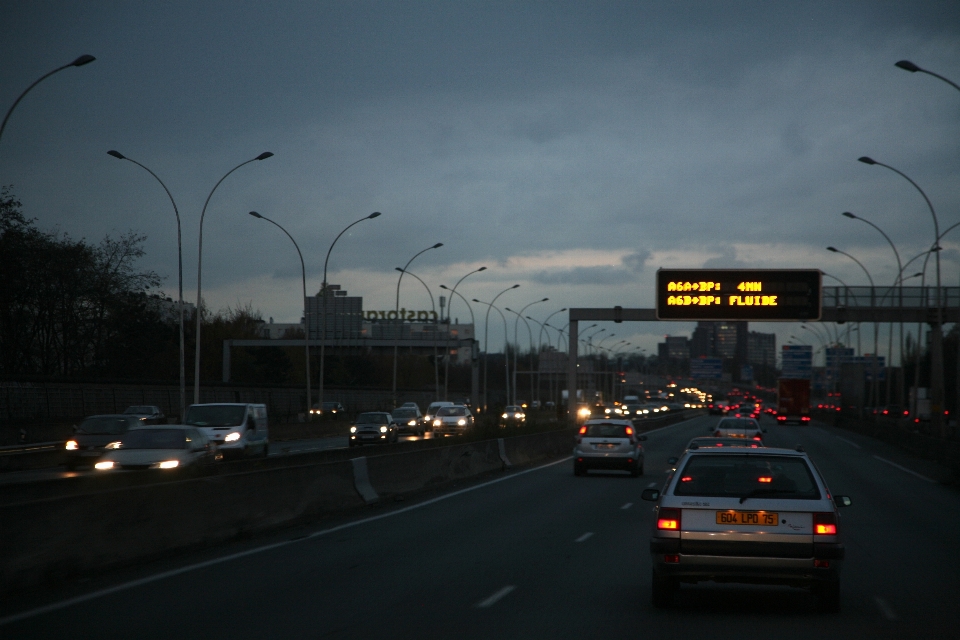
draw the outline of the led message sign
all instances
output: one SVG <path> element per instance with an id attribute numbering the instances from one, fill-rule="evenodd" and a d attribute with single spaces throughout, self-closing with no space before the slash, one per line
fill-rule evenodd
<path id="1" fill-rule="evenodd" d="M 818 320 L 821 315 L 821 274 L 819 270 L 792 269 L 788 270 L 662 269 L 657 272 L 656 295 L 657 318 L 661 320 L 710 320 L 797 321 Z"/>

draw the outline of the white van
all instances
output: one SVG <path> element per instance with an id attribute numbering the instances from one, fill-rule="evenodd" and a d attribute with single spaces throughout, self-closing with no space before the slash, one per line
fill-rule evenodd
<path id="1" fill-rule="evenodd" d="M 210 441 L 215 442 L 226 457 L 268 456 L 269 447 L 269 431 L 266 406 L 262 404 L 238 403 L 192 404 L 187 410 L 184 424 L 196 427 L 206 435 Z"/>
<path id="2" fill-rule="evenodd" d="M 427 425 L 432 425 L 438 409 L 442 407 L 455 406 L 455 402 L 443 401 L 439 401 L 430 404 L 424 414 L 424 420 Z"/>

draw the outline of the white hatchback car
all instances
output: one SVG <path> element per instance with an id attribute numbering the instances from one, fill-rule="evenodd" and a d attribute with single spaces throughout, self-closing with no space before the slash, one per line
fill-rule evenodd
<path id="1" fill-rule="evenodd" d="M 107 445 L 107 451 L 93 466 L 99 471 L 162 469 L 166 470 L 201 467 L 209 465 L 222 457 L 216 444 L 212 442 L 196 427 L 182 425 L 136 426 L 120 436 L 118 440 Z"/>
<path id="2" fill-rule="evenodd" d="M 685 452 L 677 464 L 677 471 L 668 477 L 663 490 L 647 489 L 641 493 L 644 500 L 657 501 L 650 544 L 653 568 L 652 601 L 656 607 L 668 607 L 682 582 L 695 583 L 705 581 L 784 585 L 809 588 L 819 597 L 823 610 L 837 612 L 840 606 L 840 571 L 845 550 L 840 537 L 840 518 L 837 508 L 851 505 L 849 496 L 832 495 L 818 469 L 801 449 L 693 448 Z"/>
<path id="3" fill-rule="evenodd" d="M 644 450 L 639 441 L 646 441 L 646 436 L 636 434 L 632 421 L 627 419 L 601 419 L 587 420 L 579 429 L 574 450 L 574 475 L 584 475 L 590 469 L 608 469 L 629 471 L 632 477 L 643 475 L 644 469 Z"/>
<path id="4" fill-rule="evenodd" d="M 727 437 L 751 439 L 762 442 L 764 430 L 755 419 L 747 417 L 724 417 L 719 420 L 716 426 L 710 429 L 714 437 Z"/>

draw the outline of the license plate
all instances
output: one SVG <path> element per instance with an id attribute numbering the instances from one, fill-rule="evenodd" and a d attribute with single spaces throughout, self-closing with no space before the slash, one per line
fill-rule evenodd
<path id="1" fill-rule="evenodd" d="M 716 524 L 720 524 L 777 526 L 779 521 L 778 513 L 759 511 L 716 511 Z"/>
<path id="2" fill-rule="evenodd" d="M 602 443 L 594 445 L 598 449 L 613 449 L 617 447 L 619 445 L 608 443 Z"/>

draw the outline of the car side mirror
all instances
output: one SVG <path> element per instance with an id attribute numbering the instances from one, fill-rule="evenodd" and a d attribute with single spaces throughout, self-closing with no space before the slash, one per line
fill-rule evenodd
<path id="1" fill-rule="evenodd" d="M 660 491 L 657 489 L 644 489 L 641 494 L 641 499 L 645 501 L 655 501 L 659 500 L 660 495 Z"/>
<path id="2" fill-rule="evenodd" d="M 678 460 L 678 458 L 676 457 L 671 457 L 667 459 L 668 464 L 673 465 L 677 464 Z"/>
<path id="3" fill-rule="evenodd" d="M 852 505 L 852 501 L 849 496 L 839 495 L 834 496 L 834 501 L 837 507 L 847 507 Z"/>
<path id="4" fill-rule="evenodd" d="M 647 436 L 645 435 L 640 435 L 638 439 L 641 441 L 645 441 L 647 440 Z"/>

